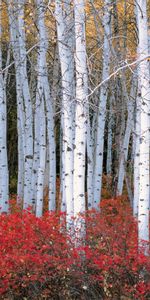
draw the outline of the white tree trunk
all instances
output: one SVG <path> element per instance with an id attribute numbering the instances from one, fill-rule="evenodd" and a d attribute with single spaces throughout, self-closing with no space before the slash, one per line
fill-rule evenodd
<path id="1" fill-rule="evenodd" d="M 83 213 L 85 210 L 85 150 L 86 146 L 87 126 L 87 105 L 86 101 L 87 89 L 87 75 L 86 52 L 85 27 L 85 4 L 84 0 L 74 0 L 74 5 L 75 27 L 75 38 L 76 48 L 75 55 L 76 77 L 76 104 L 75 127 L 75 131 L 74 154 L 74 180 L 73 187 L 74 209 L 74 216 L 77 217 L 79 213 Z M 77 223 L 78 228 L 82 230 L 81 235 L 85 233 L 84 226 L 80 218 L 78 224 Z"/>
<path id="2" fill-rule="evenodd" d="M 63 122 L 63 116 L 61 116 L 61 125 L 60 132 L 61 130 L 60 137 L 60 199 L 59 197 L 61 204 L 61 210 L 62 212 L 66 212 L 66 198 L 62 196 L 65 195 L 65 189 L 64 185 L 65 179 L 64 180 L 65 174 L 65 167 L 64 152 L 65 154 L 64 148 L 64 144 L 62 140 L 63 138 L 62 134 Z"/>
<path id="3" fill-rule="evenodd" d="M 135 123 L 134 142 L 134 148 L 135 146 L 134 153 L 134 190 L 133 209 L 133 213 L 136 218 L 138 215 L 138 205 L 140 184 L 139 177 L 140 156 L 140 142 L 141 124 L 141 107 L 140 109 L 141 95 L 140 78 L 138 78 L 138 91 L 136 101 L 136 110 Z"/>
<path id="4" fill-rule="evenodd" d="M 149 79 L 150 75 L 149 70 L 149 64 L 147 60 L 143 60 L 139 66 L 138 75 L 140 80 L 141 88 L 141 99 L 140 104 L 141 114 L 140 123 L 141 127 L 139 151 L 140 156 L 139 159 L 140 160 L 139 167 L 139 180 L 140 184 L 139 189 L 138 214 L 138 222 L 139 234 L 138 232 L 139 240 L 139 245 L 141 245 L 142 240 L 149 241 L 149 175 L 150 177 L 149 170 L 150 172 L 149 163 L 149 130 L 150 126 L 149 122 L 150 116 L 149 118 L 150 112 L 150 86 Z M 137 16 L 137 23 L 139 34 L 139 40 L 138 51 L 139 57 L 141 60 L 144 56 L 148 56 L 148 39 L 147 16 L 147 4 L 146 0 L 139 0 L 136 2 Z M 144 252 L 147 253 L 147 247 Z"/>
<path id="5" fill-rule="evenodd" d="M 31 205 L 32 177 L 33 152 L 33 119 L 32 104 L 30 95 L 28 79 L 27 70 L 26 48 L 25 39 L 25 30 L 24 13 L 24 9 L 25 1 L 23 0 L 18 0 L 17 6 L 18 12 L 18 44 L 19 48 L 18 50 L 20 55 L 19 60 L 20 77 L 21 83 L 22 92 L 24 100 L 25 118 L 25 139 L 24 160 L 24 209 L 25 209 L 30 205 Z"/>
<path id="6" fill-rule="evenodd" d="M 19 106 L 18 104 L 17 115 L 17 122 L 18 140 L 18 172 L 17 189 L 17 200 L 18 204 L 23 200 L 24 190 L 24 146 L 23 148 L 24 142 L 24 132 L 23 134 L 22 129 L 21 118 L 23 117 L 20 111 L 19 110 Z M 17 89 L 17 103 L 20 101 L 21 97 L 19 97 L 19 86 Z M 17 79 L 16 81 L 18 81 Z"/>
<path id="7" fill-rule="evenodd" d="M 24 192 L 24 168 L 25 146 L 25 116 L 23 106 L 23 96 L 21 80 L 20 71 L 20 56 L 19 52 L 18 31 L 18 18 L 17 5 L 15 0 L 13 3 L 13 7 L 9 1 L 8 2 L 8 13 L 9 17 L 10 33 L 10 40 L 12 47 L 13 51 L 13 55 L 15 63 L 16 79 L 16 83 L 17 105 L 17 120 L 18 142 L 18 174 L 17 191 L 18 201 L 19 203 L 22 198 L 23 200 Z"/>
<path id="8" fill-rule="evenodd" d="M 24 1 L 20 0 L 18 1 L 14 0 L 11 4 L 8 0 L 9 19 L 10 29 L 11 41 L 13 48 L 13 54 L 15 62 L 16 74 L 16 83 L 17 99 L 18 121 L 18 137 L 19 141 L 18 145 L 19 157 L 19 163 L 18 186 L 18 197 L 22 197 L 23 192 L 24 204 L 24 208 L 27 208 L 31 203 L 31 184 L 32 172 L 33 150 L 33 125 L 32 110 L 32 106 L 29 89 L 26 65 L 26 56 L 25 35 L 24 12 Z M 25 183 L 23 189 L 21 182 Z M 22 160 L 22 154 L 23 155 L 24 163 Z M 21 142 L 23 147 L 21 151 L 21 149 Z M 19 126 L 21 125 L 21 131 Z M 22 177 L 24 179 L 22 182 Z M 24 174 L 22 175 L 23 170 Z"/>
<path id="9" fill-rule="evenodd" d="M 85 181 L 85 145 L 87 132 L 86 119 L 87 119 L 86 112 L 87 114 L 86 107 L 86 103 L 87 81 L 86 56 L 85 28 L 85 12 L 84 1 L 75 0 L 74 3 L 75 27 L 75 34 L 76 50 L 75 54 L 76 72 L 76 107 L 75 124 L 76 130 L 75 128 L 74 159 L 74 193 L 75 217 L 77 214 L 85 211 L 85 187 L 84 189 Z"/>
<path id="10" fill-rule="evenodd" d="M 114 122 L 113 118 L 114 118 L 112 110 L 113 109 L 112 104 L 114 96 L 112 95 L 111 94 L 109 101 L 109 109 L 108 126 L 108 133 L 107 150 L 107 161 L 106 166 L 107 176 L 111 176 L 112 174 L 112 153 L 113 137 L 113 122 Z"/>
<path id="11" fill-rule="evenodd" d="M 125 133 L 123 143 L 121 152 L 120 156 L 119 169 L 118 176 L 117 195 L 122 195 L 123 190 L 123 186 L 126 169 L 126 161 L 127 161 L 129 145 L 131 133 L 133 129 L 134 125 L 134 114 L 133 116 L 134 110 L 134 102 L 136 94 L 137 86 L 135 80 L 137 81 L 137 77 L 134 76 L 132 80 L 131 90 L 129 99 L 127 104 L 128 114 L 127 120 Z"/>
<path id="12" fill-rule="evenodd" d="M 9 201 L 8 203 L 9 198 L 8 191 L 8 179 L 9 181 L 8 175 L 8 171 L 7 150 L 7 118 L 6 97 L 6 86 L 4 82 L 4 78 L 2 72 L 0 74 L 0 213 L 4 212 L 8 214 L 9 205 Z M 2 12 L 0 9 L 0 41 L 2 37 Z M 2 70 L 2 46 L 0 43 L 0 70 Z M 0 0 L 0 2 L 0 8 L 2 4 Z"/>
<path id="13" fill-rule="evenodd" d="M 62 198 L 62 202 L 66 204 L 67 220 L 67 224 L 72 223 L 73 211 L 74 211 L 73 196 L 73 125 L 73 113 L 72 109 L 73 105 L 73 80 L 74 82 L 73 47 L 72 37 L 73 35 L 73 18 L 71 8 L 71 0 L 64 1 L 64 9 L 62 9 L 62 1 L 56 0 L 56 6 L 55 13 L 57 25 L 58 45 L 59 55 L 61 68 L 62 82 L 62 102 L 63 136 L 62 144 L 63 150 L 63 159 L 62 170 L 63 174 L 62 179 L 63 183 Z"/>
<path id="14" fill-rule="evenodd" d="M 37 204 L 36 213 L 39 217 L 42 213 L 42 207 L 44 187 L 45 164 L 46 162 L 46 117 L 47 119 L 47 130 L 48 146 L 49 154 L 48 152 L 49 160 L 49 210 L 55 210 L 56 202 L 55 204 L 56 196 L 56 156 L 55 145 L 54 122 L 54 118 L 52 102 L 48 78 L 48 74 L 46 58 L 48 43 L 45 24 L 45 5 L 42 0 L 36 0 L 38 13 L 37 20 L 39 36 L 39 45 L 38 68 L 38 75 L 37 98 L 37 102 L 36 109 L 38 110 L 37 114 L 37 118 L 41 118 L 40 129 L 36 130 L 38 135 L 38 130 L 40 130 L 39 143 L 39 151 L 37 156 L 37 160 L 39 154 L 39 162 L 37 178 Z M 38 125 L 38 119 L 37 121 L 37 127 Z M 41 125 L 43 121 L 43 126 Z M 46 108 L 46 113 L 45 110 L 45 106 Z"/>
<path id="15" fill-rule="evenodd" d="M 49 153 L 49 194 L 48 198 L 49 206 L 48 204 L 49 210 L 50 211 L 55 211 L 56 207 L 56 144 L 55 140 L 54 123 L 54 115 L 52 101 L 49 84 L 47 75 L 44 78 L 44 89 L 46 105 L 47 128 L 48 147 Z"/>
<path id="16" fill-rule="evenodd" d="M 42 87 L 43 75 L 40 71 L 43 71 L 39 69 L 38 83 L 37 90 L 37 99 L 39 96 L 39 101 L 37 101 L 39 104 L 39 109 L 40 113 L 38 121 L 40 126 L 39 135 L 40 136 L 39 143 L 39 164 L 37 170 L 37 186 L 36 205 L 36 215 L 37 217 L 41 217 L 43 213 L 43 206 L 44 186 L 44 177 L 45 173 L 46 157 L 46 122 L 45 118 L 44 99 L 44 92 Z M 41 56 L 40 58 L 39 56 L 39 64 L 40 62 Z"/>
<path id="17" fill-rule="evenodd" d="M 93 205 L 93 174 L 94 168 L 93 163 L 94 159 L 93 151 L 94 145 L 94 141 L 92 137 L 91 127 L 90 120 L 90 116 L 88 116 L 87 133 L 87 187 L 88 205 L 88 209 L 91 209 Z"/>
<path id="18" fill-rule="evenodd" d="M 41 109 L 40 103 L 39 90 L 39 86 L 37 86 L 36 97 L 34 111 L 34 153 L 33 160 L 32 177 L 32 203 L 34 210 L 36 206 L 37 192 L 37 174 L 39 165 L 40 153 L 40 125 L 41 125 L 39 121 L 40 119 L 40 107 Z"/>
<path id="19" fill-rule="evenodd" d="M 108 95 L 108 83 L 106 82 L 101 88 L 100 95 L 100 99 L 98 116 L 97 125 L 96 140 L 95 159 L 94 180 L 94 208 L 98 209 L 99 201 L 100 203 L 101 191 L 102 182 L 103 164 L 103 160 L 104 138 L 105 122 L 106 118 L 106 103 Z M 111 32 L 110 23 L 111 25 L 111 14 L 110 9 L 111 1 L 109 0 L 105 0 L 104 5 L 104 15 L 103 19 L 104 31 L 104 37 L 103 58 L 103 66 L 102 81 L 106 79 L 109 75 L 110 53 L 110 45 L 109 40 Z"/>

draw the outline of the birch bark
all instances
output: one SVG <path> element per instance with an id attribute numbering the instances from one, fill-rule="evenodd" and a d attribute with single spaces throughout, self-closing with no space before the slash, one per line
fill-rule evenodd
<path id="1" fill-rule="evenodd" d="M 24 108 L 25 122 L 25 143 L 24 148 L 25 146 L 24 153 L 24 209 L 26 209 L 30 204 L 31 206 L 32 176 L 33 153 L 33 117 L 32 104 L 30 95 L 28 78 L 27 69 L 27 57 L 25 35 L 24 9 L 25 1 L 23 0 L 18 0 L 17 5 L 17 12 L 18 30 L 19 62 L 19 66 L 21 86 L 24 103 L 22 104 L 22 108 Z"/>
<path id="2" fill-rule="evenodd" d="M 23 100 L 24 102 L 23 96 L 21 80 L 20 71 L 20 55 L 19 51 L 18 30 L 18 21 L 17 6 L 17 2 L 15 1 L 8 1 L 8 12 L 9 18 L 10 36 L 10 40 L 13 52 L 14 62 L 15 60 L 16 81 L 17 106 L 17 120 L 18 142 L 18 174 L 17 191 L 17 195 L 18 203 L 24 196 L 24 168 L 25 146 L 25 116 L 23 106 Z"/>
<path id="3" fill-rule="evenodd" d="M 94 168 L 93 164 L 94 158 L 93 160 L 94 156 L 93 150 L 94 148 L 94 139 L 92 139 L 92 133 L 90 121 L 90 116 L 88 116 L 87 133 L 87 186 L 88 204 L 88 209 L 91 209 L 93 206 L 93 174 Z"/>
<path id="4" fill-rule="evenodd" d="M 101 195 L 102 178 L 103 168 L 103 160 L 104 138 L 104 134 L 106 115 L 106 104 L 108 93 L 108 83 L 105 83 L 101 88 L 100 95 L 100 99 L 98 117 L 97 124 L 96 141 L 95 158 L 94 179 L 94 208 L 98 209 L 98 207 Z M 103 59 L 103 66 L 102 81 L 106 79 L 109 75 L 110 55 L 110 48 L 109 39 L 111 32 L 110 23 L 111 25 L 111 13 L 110 9 L 111 1 L 109 0 L 105 0 L 104 5 L 104 15 L 103 19 L 104 31 L 104 38 Z"/>
<path id="5" fill-rule="evenodd" d="M 8 199 L 9 201 L 8 180 L 9 180 L 8 175 L 8 170 L 7 149 L 7 117 L 6 96 L 6 86 L 2 72 L 0 72 L 0 213 L 3 212 L 8 213 L 9 206 Z M 2 70 L 2 19 L 2 10 L 0 9 L 0 70 Z M 1 8 L 2 3 L 0 0 L 0 8 Z"/>
<path id="6" fill-rule="evenodd" d="M 141 107 L 140 109 L 141 94 L 140 81 L 138 77 L 138 91 L 136 101 L 136 107 L 135 124 L 134 143 L 135 148 L 134 157 L 134 190 L 133 209 L 133 213 L 136 218 L 138 215 L 138 210 L 139 192 L 140 186 L 139 175 L 140 157 L 140 142 L 141 124 Z"/>
<path id="7" fill-rule="evenodd" d="M 140 130 L 141 130 L 140 134 L 139 157 L 140 162 L 139 167 L 139 180 L 140 184 L 139 189 L 138 214 L 139 244 L 141 246 L 142 240 L 149 241 L 149 177 L 150 173 L 149 164 L 149 130 L 150 100 L 150 90 L 149 75 L 150 77 L 149 70 L 149 64 L 147 60 L 143 60 L 139 66 L 138 74 L 141 86 L 141 90 L 140 113 Z M 144 56 L 148 56 L 148 38 L 147 15 L 147 0 L 139 0 L 135 3 L 137 11 L 137 23 L 139 36 L 138 53 L 141 60 Z M 145 252 L 147 252 L 147 248 L 145 248 Z"/>
<path id="8" fill-rule="evenodd" d="M 73 211 L 74 211 L 73 196 L 73 108 L 73 81 L 74 83 L 73 45 L 72 37 L 74 33 L 73 30 L 73 17 L 71 9 L 71 1 L 69 0 L 63 2 L 59 0 L 56 0 L 56 6 L 55 13 L 57 25 L 58 44 L 60 63 L 61 67 L 62 85 L 62 121 L 63 125 L 62 130 L 63 137 L 62 144 L 63 153 L 62 176 L 62 183 L 63 187 L 62 192 L 62 202 L 66 204 L 67 220 L 67 224 L 72 223 Z M 65 6 L 62 9 L 62 3 Z"/>
<path id="9" fill-rule="evenodd" d="M 75 41 L 76 45 L 75 56 L 76 78 L 76 103 L 75 126 L 74 159 L 74 174 L 73 190 L 74 206 L 74 215 L 76 218 L 79 213 L 83 213 L 85 210 L 85 153 L 87 130 L 87 105 L 86 101 L 87 89 L 87 74 L 86 55 L 86 51 L 85 28 L 85 4 L 84 0 L 74 0 L 74 5 L 75 27 Z M 79 229 L 82 225 L 79 221 Z"/>
<path id="10" fill-rule="evenodd" d="M 126 126 L 124 138 L 120 156 L 119 169 L 118 176 L 117 195 L 122 195 L 123 190 L 123 186 L 126 169 L 126 163 L 128 155 L 129 143 L 132 130 L 133 132 L 134 124 L 134 101 L 136 96 L 137 84 L 136 86 L 137 77 L 134 76 L 132 80 L 131 90 L 127 105 L 128 112 L 128 116 Z"/>
<path id="11" fill-rule="evenodd" d="M 37 148 L 39 143 L 38 155 L 37 156 L 38 163 L 37 184 L 37 196 L 36 215 L 41 217 L 42 213 L 43 204 L 44 186 L 44 182 L 46 159 L 46 117 L 47 119 L 47 127 L 48 147 L 49 151 L 48 156 L 50 161 L 49 162 L 49 210 L 55 210 L 56 202 L 55 204 L 56 196 L 56 157 L 55 146 L 54 123 L 54 119 L 52 101 L 49 84 L 46 57 L 48 45 L 48 40 L 46 32 L 45 21 L 45 4 L 40 0 L 36 0 L 37 8 L 37 21 L 39 36 L 39 43 L 38 66 L 38 73 L 37 96 L 37 101 L 36 106 L 37 112 L 37 116 L 35 128 L 37 127 L 37 133 L 38 135 L 40 131 L 39 139 L 37 135 Z M 39 155 L 39 161 L 38 159 Z"/>
<path id="12" fill-rule="evenodd" d="M 112 110 L 113 110 L 113 105 L 112 105 L 114 101 L 114 95 L 111 95 L 109 101 L 109 111 L 108 128 L 108 134 L 107 151 L 107 162 L 106 164 L 107 176 L 111 176 L 112 174 L 112 153 L 113 137 L 113 126 L 114 118 Z"/>

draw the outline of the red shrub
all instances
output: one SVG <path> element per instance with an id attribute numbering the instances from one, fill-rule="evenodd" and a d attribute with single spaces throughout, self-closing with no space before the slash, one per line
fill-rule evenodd
<path id="1" fill-rule="evenodd" d="M 49 295 L 57 292 L 54 288 L 58 287 L 57 293 L 59 291 L 59 285 L 61 285 L 61 281 L 63 281 L 63 286 L 65 277 L 72 263 L 72 259 L 74 252 L 70 242 L 60 230 L 59 217 L 57 217 L 53 214 L 48 214 L 41 218 L 36 218 L 33 214 L 27 213 L 20 214 L 19 212 L 11 215 L 1 215 L 0 218 L 0 294 L 11 292 L 20 294 L 27 293 L 27 288 L 30 296 L 30 291 L 36 295 L 36 290 L 40 291 L 44 288 L 49 290 Z"/>
<path id="2" fill-rule="evenodd" d="M 132 297 L 129 299 L 148 299 L 150 296 L 150 282 L 149 284 L 150 276 L 150 258 L 143 255 L 142 252 L 138 252 L 137 229 L 137 223 L 133 217 L 131 209 L 128 203 L 120 198 L 115 199 L 101 201 L 101 214 L 92 211 L 88 213 L 86 220 L 87 228 L 87 235 L 85 251 L 86 260 L 86 264 L 90 280 L 101 286 L 103 289 L 103 298 L 111 297 L 111 299 L 121 299 L 122 296 Z"/>
<path id="3" fill-rule="evenodd" d="M 122 297 L 141 300 L 150 299 L 150 257 L 145 257 L 143 253 L 138 251 L 137 236 L 137 223 L 132 216 L 131 210 L 126 200 L 119 198 L 117 199 L 103 200 L 101 203 L 101 213 L 93 211 L 88 212 L 85 219 L 86 229 L 86 236 L 80 248 L 76 249 L 65 231 L 65 215 L 46 214 L 41 218 L 37 218 L 29 212 L 17 212 L 10 215 L 0 215 L 0 299 L 59 299 L 63 300 L 80 299 L 104 299 L 123 299 Z M 60 223 L 60 216 L 61 215 L 61 226 Z"/>

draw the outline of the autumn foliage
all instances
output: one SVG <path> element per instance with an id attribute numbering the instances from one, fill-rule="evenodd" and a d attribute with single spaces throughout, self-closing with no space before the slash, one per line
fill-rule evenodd
<path id="1" fill-rule="evenodd" d="M 87 212 L 86 217 L 82 216 L 86 221 L 86 235 L 85 239 L 80 246 L 76 247 L 71 240 L 65 229 L 65 215 L 61 214 L 46 213 L 42 218 L 36 218 L 31 212 L 14 212 L 13 214 L 0 216 L 0 299 L 59 299 L 63 300 L 80 299 L 117 299 L 150 299 L 150 260 L 149 256 L 144 256 L 143 252 L 138 252 L 137 241 L 137 224 L 132 215 L 131 209 L 125 199 L 118 198 L 118 199 L 103 200 L 101 203 L 101 213 L 94 211 Z"/>
<path id="2" fill-rule="evenodd" d="M 88 270 L 88 274 L 97 287 L 99 285 L 102 289 L 103 299 L 122 299 L 123 295 L 127 299 L 149 299 L 150 295 L 150 258 L 144 256 L 142 249 L 138 252 L 137 225 L 137 221 L 133 218 L 131 208 L 124 197 L 115 199 L 101 201 L 101 215 L 97 212 L 90 212 L 87 217 L 87 223 L 86 258 L 86 263 Z"/>

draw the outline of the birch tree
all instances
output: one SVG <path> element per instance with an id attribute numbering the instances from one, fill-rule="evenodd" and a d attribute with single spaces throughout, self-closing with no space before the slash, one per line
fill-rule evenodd
<path id="1" fill-rule="evenodd" d="M 133 213 L 136 218 L 138 215 L 139 196 L 140 183 L 139 179 L 139 175 L 140 157 L 140 144 L 141 120 L 140 121 L 141 115 L 141 109 L 140 107 L 141 97 L 140 78 L 138 78 L 138 88 L 136 102 L 136 111 L 135 116 L 134 135 L 134 157 L 134 190 L 133 209 Z"/>
<path id="2" fill-rule="evenodd" d="M 88 115 L 87 133 L 87 185 L 88 203 L 88 208 L 91 209 L 93 205 L 93 175 L 94 167 L 93 163 L 94 153 L 94 138 L 92 136 L 92 127 L 90 123 L 90 115 Z M 95 123 L 93 126 L 94 127 Z"/>
<path id="3" fill-rule="evenodd" d="M 17 121 L 18 143 L 18 175 L 17 188 L 17 192 L 18 200 L 23 199 L 24 195 L 24 160 L 25 138 L 25 117 L 23 107 L 23 95 L 21 86 L 20 67 L 19 61 L 20 61 L 19 47 L 18 36 L 18 22 L 17 9 L 16 2 L 12 1 L 10 2 L 9 0 L 8 5 L 9 24 L 10 30 L 10 41 L 13 51 L 13 56 L 15 64 L 16 77 L 16 81 L 17 111 Z"/>
<path id="4" fill-rule="evenodd" d="M 37 181 L 36 185 L 37 189 L 36 194 L 36 216 L 40 217 L 43 213 L 43 205 L 44 185 L 44 178 L 46 162 L 46 126 L 45 113 L 44 92 L 43 83 L 45 72 L 45 68 L 44 70 L 45 65 L 44 62 L 46 58 L 45 59 L 45 54 L 44 50 L 46 46 L 47 42 L 47 40 L 45 40 L 45 34 L 44 36 L 42 35 L 43 31 L 43 25 L 44 7 L 41 2 L 42 1 L 36 0 L 37 6 L 37 21 L 39 36 L 39 48 L 37 62 L 37 73 L 38 71 L 37 82 L 36 101 L 35 114 L 36 118 L 35 119 L 35 138 L 37 149 L 37 163 L 36 167 L 35 172 L 37 172 Z"/>
<path id="5" fill-rule="evenodd" d="M 112 174 L 112 153 L 113 137 L 113 125 L 114 121 L 113 110 L 112 112 L 113 108 L 113 102 L 115 101 L 114 98 L 114 94 L 112 90 L 112 94 L 109 99 L 109 108 L 108 125 L 108 132 L 107 149 L 107 161 L 106 166 L 107 176 L 111 176 Z"/>
<path id="6" fill-rule="evenodd" d="M 97 120 L 96 144 L 95 153 L 95 157 L 94 174 L 93 178 L 94 182 L 94 201 L 93 205 L 97 210 L 101 195 L 102 178 L 103 168 L 103 162 L 104 140 L 104 132 L 105 128 L 106 112 L 106 105 L 108 94 L 108 82 L 106 82 L 101 88 L 100 92 L 99 103 L 99 108 Z M 110 47 L 109 40 L 111 32 L 110 23 L 111 25 L 111 2 L 110 0 L 106 0 L 105 2 L 104 0 L 104 8 L 103 6 L 104 14 L 103 21 L 104 31 L 104 35 L 103 56 L 103 66 L 102 81 L 106 79 L 109 75 L 110 55 Z"/>
<path id="7" fill-rule="evenodd" d="M 6 95 L 6 83 L 2 72 L 0 72 L 0 213 L 3 212 L 8 213 L 9 204 L 8 199 L 9 201 L 8 180 L 9 180 L 8 175 L 8 170 L 7 149 L 7 116 Z M 2 1 L 0 1 L 0 70 L 2 70 Z"/>
<path id="8" fill-rule="evenodd" d="M 63 187 L 62 192 L 62 203 L 66 203 L 66 207 L 67 217 L 68 221 L 67 224 L 71 222 L 71 218 L 73 215 L 74 206 L 73 201 L 73 130 L 74 114 L 73 110 L 74 80 L 74 69 L 73 46 L 73 38 L 74 34 L 73 19 L 73 15 L 71 9 L 71 1 L 69 0 L 63 2 L 59 0 L 56 0 L 56 7 L 55 12 L 57 29 L 59 54 L 61 69 L 62 93 L 62 116 L 61 114 L 62 122 L 62 132 L 63 136 L 62 143 L 63 156 L 62 165 L 62 183 Z"/>
<path id="9" fill-rule="evenodd" d="M 26 49 L 25 32 L 24 11 L 25 0 L 19 0 L 18 3 L 17 7 L 18 13 L 18 44 L 19 48 L 18 50 L 20 55 L 19 56 L 19 66 L 20 72 L 21 86 L 23 97 L 24 102 L 23 102 L 22 106 L 24 106 L 25 124 L 25 136 L 24 163 L 24 208 L 27 208 L 31 203 L 31 188 L 32 190 L 31 182 L 32 174 L 33 152 L 33 120 L 32 103 L 30 95 L 29 85 L 27 71 L 27 53 Z"/>
<path id="10" fill-rule="evenodd" d="M 125 117 L 126 105 L 128 97 L 128 95 L 126 85 L 126 78 L 123 70 L 116 78 L 114 82 L 116 83 L 115 90 L 115 106 L 114 106 L 116 113 L 117 111 L 115 122 L 115 141 L 114 162 L 114 171 L 115 175 L 114 186 L 114 193 L 116 196 L 117 192 L 117 187 L 118 173 L 120 156 L 123 143 L 124 134 L 125 130 Z M 113 29 L 115 38 L 114 41 L 113 56 L 115 59 L 114 64 L 115 62 L 115 66 L 119 66 L 122 62 L 124 58 L 122 54 L 125 52 L 123 48 L 121 52 L 121 40 L 119 26 L 119 15 L 118 2 L 115 0 L 113 2 Z M 125 31 L 123 37 L 126 38 L 125 35 Z M 123 41 L 123 46 L 124 44 L 124 39 Z"/>
<path id="11" fill-rule="evenodd" d="M 126 164 L 128 155 L 129 145 L 131 133 L 133 131 L 134 125 L 134 106 L 135 108 L 134 102 L 136 95 L 136 85 L 137 77 L 135 76 L 133 76 L 130 95 L 128 98 L 127 106 L 128 114 L 126 125 L 125 133 L 123 141 L 123 143 L 121 151 L 119 166 L 118 179 L 117 191 L 117 195 L 122 195 L 123 189 L 124 178 L 126 170 Z"/>
<path id="12" fill-rule="evenodd" d="M 149 241 L 149 170 L 149 125 L 150 103 L 150 90 L 149 75 L 150 77 L 149 70 L 149 65 L 148 61 L 143 57 L 148 56 L 148 39 L 147 16 L 147 0 L 139 0 L 135 2 L 137 13 L 137 22 L 139 43 L 138 44 L 138 54 L 140 59 L 144 59 L 139 66 L 138 74 L 140 82 L 141 90 L 140 89 L 141 94 L 140 105 L 140 134 L 139 157 L 139 190 L 138 209 L 138 213 L 139 245 L 141 245 L 142 240 Z M 147 247 L 144 251 L 147 252 Z"/>
<path id="13" fill-rule="evenodd" d="M 18 196 L 21 196 L 24 200 L 24 208 L 26 209 L 31 203 L 31 196 L 32 186 L 31 182 L 32 174 L 33 150 L 33 123 L 32 104 L 30 95 L 28 78 L 27 71 L 27 60 L 26 55 L 27 55 L 25 39 L 25 34 L 24 11 L 24 6 L 25 2 L 21 0 L 17 1 L 15 0 L 8 3 L 10 31 L 10 32 L 16 71 L 16 87 L 18 106 L 18 135 L 19 139 L 18 146 L 19 157 L 19 161 L 18 188 Z"/>
<path id="14" fill-rule="evenodd" d="M 37 87 L 36 108 L 37 112 L 35 129 L 37 125 L 37 131 L 36 135 L 37 139 L 39 134 L 39 139 L 37 143 L 39 147 L 38 151 L 39 159 L 37 167 L 37 192 L 36 215 L 41 217 L 42 213 L 42 207 L 44 191 L 44 181 L 46 158 L 46 116 L 47 118 L 47 129 L 48 143 L 49 169 L 49 210 L 55 210 L 56 184 L 56 158 L 55 145 L 54 124 L 54 120 L 52 100 L 51 95 L 48 78 L 48 74 L 46 57 L 48 46 L 48 42 L 45 25 L 45 4 L 40 0 L 36 0 L 37 8 L 37 21 L 39 36 L 39 49 L 37 66 L 38 78 Z"/>
<path id="15" fill-rule="evenodd" d="M 74 209 L 74 214 L 75 218 L 79 213 L 85 212 L 85 153 L 87 130 L 87 107 L 86 103 L 87 87 L 87 75 L 86 52 L 85 27 L 85 4 L 84 0 L 74 0 L 74 5 L 75 27 L 75 42 L 76 46 L 75 53 L 76 82 L 76 105 L 75 110 L 76 108 L 75 121 L 75 130 L 74 153 L 74 173 L 73 171 L 74 178 L 73 187 Z M 79 223 L 79 228 L 81 225 Z"/>

